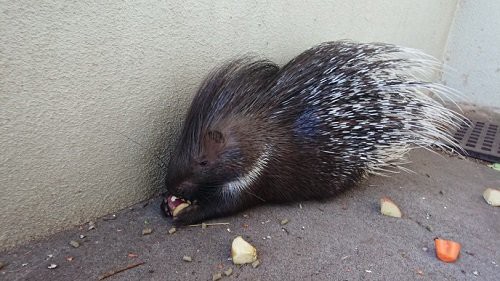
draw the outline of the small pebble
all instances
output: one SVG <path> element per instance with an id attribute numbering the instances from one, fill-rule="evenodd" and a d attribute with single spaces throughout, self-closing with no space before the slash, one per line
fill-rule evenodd
<path id="1" fill-rule="evenodd" d="M 426 252 L 427 250 L 428 252 L 428 248 L 427 247 L 423 247 L 422 250 Z"/>
<path id="2" fill-rule="evenodd" d="M 281 225 L 285 225 L 290 221 L 288 219 L 284 219 L 283 220 L 282 219 L 280 223 Z"/>
<path id="3" fill-rule="evenodd" d="M 89 221 L 88 224 L 88 230 L 91 230 L 96 228 L 96 226 L 94 222 L 93 221 Z"/>
<path id="4" fill-rule="evenodd" d="M 475 276 L 478 276 L 479 274 L 480 273 L 476 270 L 472 272 Z"/>
<path id="5" fill-rule="evenodd" d="M 22 263 L 21 266 L 24 267 L 28 265 L 28 263 Z"/>
<path id="6" fill-rule="evenodd" d="M 305 230 L 305 226 L 302 226 L 301 229 L 304 230 Z"/>
<path id="7" fill-rule="evenodd" d="M 429 232 L 432 232 L 433 230 L 432 226 L 428 225 L 425 227 Z"/>
<path id="8" fill-rule="evenodd" d="M 233 270 L 231 267 L 229 268 L 225 271 L 224 272 L 225 277 L 226 276 L 230 276 L 233 272 Z"/>
<path id="9" fill-rule="evenodd" d="M 182 260 L 183 258 L 183 261 L 189 262 L 192 262 L 192 257 L 188 256 L 183 256 Z"/>
<path id="10" fill-rule="evenodd" d="M 152 233 L 153 232 L 152 228 L 144 228 L 142 231 L 142 235 L 148 235 Z"/>
<path id="11" fill-rule="evenodd" d="M 57 264 L 51 264 L 46 268 L 50 269 L 54 269 L 57 268 Z"/>
<path id="12" fill-rule="evenodd" d="M 365 272 L 369 273 L 373 273 L 372 272 L 371 270 L 365 270 Z"/>
<path id="13" fill-rule="evenodd" d="M 215 273 L 214 275 L 213 273 L 212 280 L 212 281 L 216 281 L 222 279 L 222 274 L 220 273 Z"/>
<path id="14" fill-rule="evenodd" d="M 80 246 L 80 243 L 76 241 L 72 240 L 68 243 L 72 246 L 72 247 L 77 248 Z"/>
<path id="15" fill-rule="evenodd" d="M 267 239 L 271 239 L 271 236 L 267 235 L 269 236 L 266 236 Z"/>
<path id="16" fill-rule="evenodd" d="M 201 225 L 202 229 L 206 229 L 207 228 L 207 224 L 206 223 L 202 223 Z"/>
<path id="17" fill-rule="evenodd" d="M 258 260 L 255 261 L 251 263 L 253 264 L 251 264 L 253 268 L 257 268 L 260 264 L 260 261 Z"/>
<path id="18" fill-rule="evenodd" d="M 103 218 L 104 221 L 114 220 L 118 217 L 114 214 L 113 215 L 106 217 Z"/>
<path id="19" fill-rule="evenodd" d="M 302 209 L 303 209 L 302 204 L 299 204 L 299 208 Z"/>
<path id="20" fill-rule="evenodd" d="M 69 256 L 65 258 L 67 259 L 66 260 L 70 262 L 74 260 L 74 257 L 70 256 Z"/>
<path id="21" fill-rule="evenodd" d="M 174 227 L 173 227 L 169 229 L 168 232 L 170 234 L 172 234 L 176 232 L 176 228 Z"/>
<path id="22" fill-rule="evenodd" d="M 82 234 L 80 234 L 79 237 L 80 239 L 84 239 L 86 236 Z"/>
<path id="23" fill-rule="evenodd" d="M 228 230 L 226 231 L 231 232 L 231 229 L 229 228 L 226 229 Z"/>

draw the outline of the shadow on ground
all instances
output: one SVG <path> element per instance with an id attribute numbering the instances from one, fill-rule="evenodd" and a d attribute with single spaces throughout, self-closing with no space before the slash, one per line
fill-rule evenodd
<path id="1" fill-rule="evenodd" d="M 91 229 L 86 225 L 56 234 L 45 240 L 34 242 L 0 253 L 0 259 L 5 265 L 0 272 L 0 280 L 96 280 L 105 272 L 139 262 L 144 264 L 116 274 L 105 280 L 212 280 L 212 274 L 233 268 L 232 275 L 221 280 L 500 280 L 500 209 L 487 205 L 482 197 L 483 190 L 488 187 L 500 187 L 500 173 L 478 162 L 419 150 L 411 154 L 412 163 L 408 167 L 416 173 L 402 173 L 387 177 L 371 177 L 360 186 L 326 202 L 303 202 L 300 209 L 298 204 L 259 207 L 231 217 L 216 220 L 230 225 L 182 228 L 173 234 L 168 234 L 172 222 L 160 214 L 159 207 L 160 199 L 156 198 L 97 221 L 95 229 Z M 257 248 L 261 265 L 255 269 L 250 266 L 236 267 L 229 260 L 231 240 L 238 235 L 242 235 Z M 456 263 L 448 264 L 435 259 L 433 240 L 436 236 L 454 240 L 462 244 L 461 256 Z M 390 196 L 405 213 L 402 219 L 386 217 L 379 213 L 379 197 Z M 148 235 L 141 234 L 144 228 L 152 228 L 152 233 Z M 77 249 L 68 243 L 72 240 L 79 243 Z M 182 261 L 185 255 L 192 257 L 192 262 Z M 284 219 L 289 219 L 288 225 L 279 224 Z M 52 264 L 58 265 L 53 269 L 47 268 Z"/>

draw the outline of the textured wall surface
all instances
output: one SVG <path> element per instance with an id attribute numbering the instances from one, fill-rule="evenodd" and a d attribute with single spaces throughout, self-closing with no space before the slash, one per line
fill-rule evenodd
<path id="1" fill-rule="evenodd" d="M 448 85 L 464 93 L 463 100 L 478 106 L 489 107 L 500 113 L 500 1 L 481 0 L 467 1 L 463 0 L 459 2 L 456 16 L 451 29 L 445 55 L 445 61 L 450 67 L 443 76 L 443 80 Z"/>
<path id="2" fill-rule="evenodd" d="M 383 41 L 419 48 L 435 56 L 441 57 L 457 1 L 442 0 L 406 1 L 381 0 L 375 1 L 311 1 L 306 4 L 301 1 L 108 1 L 0 1 L 0 162 L 0 247 L 8 246 L 57 231 L 125 207 L 155 194 L 162 189 L 162 173 L 157 156 L 165 154 L 197 85 L 210 68 L 224 60 L 249 52 L 263 55 L 282 63 L 306 48 L 322 41 L 347 38 L 364 41 Z"/>

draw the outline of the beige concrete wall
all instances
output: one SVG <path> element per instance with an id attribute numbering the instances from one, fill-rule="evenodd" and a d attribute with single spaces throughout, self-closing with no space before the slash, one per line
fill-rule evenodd
<path id="1" fill-rule="evenodd" d="M 499 22 L 500 16 L 500 1 L 481 0 L 469 1 L 460 0 L 456 16 L 451 29 L 445 55 L 445 62 L 449 66 L 443 76 L 443 82 L 464 94 L 460 99 L 464 102 L 500 113 L 500 26 Z"/>
<path id="2" fill-rule="evenodd" d="M 155 155 L 163 155 L 169 142 L 173 139 L 182 116 L 197 85 L 209 69 L 223 60 L 249 52 L 265 55 L 279 62 L 284 62 L 311 45 L 324 41 L 347 38 L 364 41 L 385 41 L 422 49 L 436 56 L 441 56 L 457 1 L 442 0 L 312 1 L 116 1 L 16 1 L 0 0 L 0 185 L 0 246 L 4 247 L 51 233 L 125 207 L 152 196 L 162 188 L 162 173 Z"/>

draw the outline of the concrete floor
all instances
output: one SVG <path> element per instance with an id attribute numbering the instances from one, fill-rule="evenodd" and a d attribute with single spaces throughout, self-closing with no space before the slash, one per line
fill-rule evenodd
<path id="1" fill-rule="evenodd" d="M 166 232 L 171 226 L 170 221 L 159 214 L 159 197 L 126 210 L 96 222 L 96 228 L 91 230 L 86 225 L 56 234 L 43 241 L 34 242 L 0 253 L 0 261 L 6 264 L 0 271 L 0 280 L 95 280 L 105 272 L 140 261 L 145 264 L 117 274 L 105 280 L 211 280 L 213 274 L 232 267 L 234 274 L 221 280 L 500 280 L 500 208 L 489 206 L 482 198 L 482 191 L 488 187 L 500 188 L 500 173 L 475 160 L 465 160 L 419 150 L 411 154 L 413 164 L 407 165 L 415 174 L 400 173 L 389 177 L 371 177 L 360 186 L 326 202 L 303 202 L 300 209 L 298 204 L 259 207 L 231 217 L 218 219 L 217 222 L 229 222 L 228 226 L 188 227 L 171 235 Z M 257 248 L 261 265 L 255 269 L 250 266 L 236 267 L 228 260 L 232 238 L 241 234 Z M 456 263 L 448 264 L 440 261 L 435 257 L 433 240 L 435 236 L 455 240 L 462 244 L 461 256 Z M 379 213 L 379 197 L 390 196 L 405 213 L 402 219 L 386 217 Z M 142 235 L 142 230 L 147 227 L 154 229 L 150 235 Z M 68 244 L 73 239 L 81 245 L 76 249 Z M 193 262 L 182 261 L 184 254 L 193 257 Z M 279 222 L 287 218 L 289 223 L 281 227 Z M 56 269 L 48 269 L 49 264 L 57 264 Z"/>

